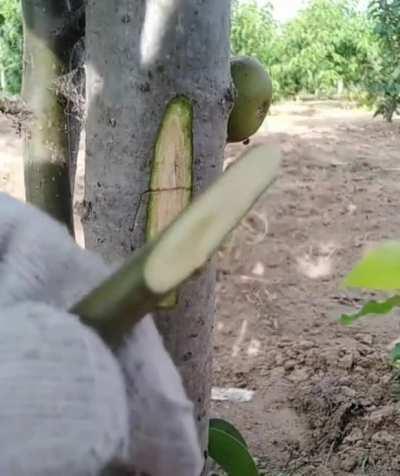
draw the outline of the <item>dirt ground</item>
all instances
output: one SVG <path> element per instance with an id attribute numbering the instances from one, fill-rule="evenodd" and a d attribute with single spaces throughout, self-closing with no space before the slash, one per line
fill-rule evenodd
<path id="1" fill-rule="evenodd" d="M 280 145 L 284 158 L 281 176 L 274 186 L 226 242 L 218 257 L 217 318 L 215 328 L 214 386 L 254 390 L 254 396 L 250 402 L 213 402 L 213 415 L 229 418 L 243 432 L 259 462 L 262 472 L 271 476 L 400 475 L 400 423 L 399 408 L 400 386 L 388 363 L 388 345 L 400 335 L 398 316 L 364 320 L 350 328 L 345 328 L 336 322 L 341 312 L 355 310 L 360 303 L 360 295 L 339 289 L 341 280 L 367 247 L 383 239 L 398 237 L 400 228 L 400 123 L 387 124 L 371 118 L 371 114 L 346 107 L 342 104 L 309 102 L 300 104 L 290 103 L 274 107 L 263 131 L 252 142 L 274 142 Z M 21 142 L 4 118 L 0 118 L 0 189 L 18 196 L 23 196 L 20 162 Z M 234 160 L 244 145 L 229 145 L 226 150 L 226 161 Z"/>

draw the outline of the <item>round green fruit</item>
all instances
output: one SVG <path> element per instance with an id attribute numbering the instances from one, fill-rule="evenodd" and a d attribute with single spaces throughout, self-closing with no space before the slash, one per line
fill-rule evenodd
<path id="1" fill-rule="evenodd" d="M 228 142 L 240 142 L 246 140 L 256 132 L 262 124 L 270 107 L 272 100 L 272 83 L 268 74 L 260 62 L 254 58 L 245 56 L 241 56 L 231 59 L 231 75 L 236 91 L 236 95 L 233 108 L 230 115 L 228 125 Z"/>

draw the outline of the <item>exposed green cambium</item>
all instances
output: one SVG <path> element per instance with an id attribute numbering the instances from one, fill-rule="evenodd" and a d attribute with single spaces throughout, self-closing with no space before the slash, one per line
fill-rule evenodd
<path id="1" fill-rule="evenodd" d="M 68 72 L 70 52 L 78 37 L 78 29 L 73 25 L 76 13 L 70 10 L 69 2 L 62 0 L 22 0 L 24 28 L 24 66 L 22 92 L 23 97 L 31 114 L 30 120 L 26 125 L 25 146 L 24 153 L 26 198 L 29 202 L 51 214 L 54 218 L 67 224 L 72 232 L 73 227 L 69 170 L 68 136 L 65 98 L 58 90 L 57 80 Z"/>
<path id="2" fill-rule="evenodd" d="M 195 200 L 164 230 L 129 259 L 122 268 L 86 297 L 72 309 L 88 325 L 96 329 L 106 342 L 112 347 L 117 346 L 136 323 L 148 312 L 155 309 L 159 303 L 189 277 L 203 266 L 220 245 L 225 236 L 235 227 L 263 192 L 273 183 L 276 176 L 280 159 L 280 152 L 270 146 L 263 146 L 248 149 L 240 160 L 232 166 L 205 192 Z"/>
<path id="3" fill-rule="evenodd" d="M 190 202 L 192 193 L 193 157 L 193 110 L 191 102 L 184 97 L 176 97 L 168 105 L 158 135 L 156 143 L 150 181 L 150 193 L 147 216 L 146 236 L 147 240 L 151 240 L 158 236 L 186 207 Z M 160 308 L 170 308 L 175 306 L 178 300 L 177 291 L 170 293 L 159 305 Z"/>

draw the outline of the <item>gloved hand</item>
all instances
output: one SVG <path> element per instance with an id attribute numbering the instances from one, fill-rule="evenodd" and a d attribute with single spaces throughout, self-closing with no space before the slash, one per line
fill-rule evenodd
<path id="1" fill-rule="evenodd" d="M 201 473 L 202 461 L 193 415 L 193 407 L 187 398 L 179 375 L 161 340 L 152 318 L 148 316 L 138 324 L 114 357 L 94 333 L 65 311 L 111 273 L 110 267 L 94 254 L 79 248 L 69 236 L 66 229 L 41 212 L 0 192 L 0 473 L 10 476 L 41 475 L 51 476 L 69 474 L 76 476 L 97 475 L 105 465 L 117 460 L 128 468 L 128 474 L 147 474 L 151 476 L 197 476 Z"/>
<path id="2" fill-rule="evenodd" d="M 96 335 L 80 323 L 74 316 L 46 304 L 25 301 L 0 310 L 0 474 L 10 476 L 97 475 L 111 460 L 126 458 L 129 441 L 127 396 L 123 376 L 116 360 Z"/>

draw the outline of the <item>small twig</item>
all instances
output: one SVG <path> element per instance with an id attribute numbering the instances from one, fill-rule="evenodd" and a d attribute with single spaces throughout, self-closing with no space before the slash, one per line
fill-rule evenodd
<path id="1" fill-rule="evenodd" d="M 326 458 L 325 463 L 325 467 L 327 467 L 330 459 L 332 455 L 333 450 L 335 445 L 335 441 L 334 440 L 330 446 L 327 457 Z"/>

